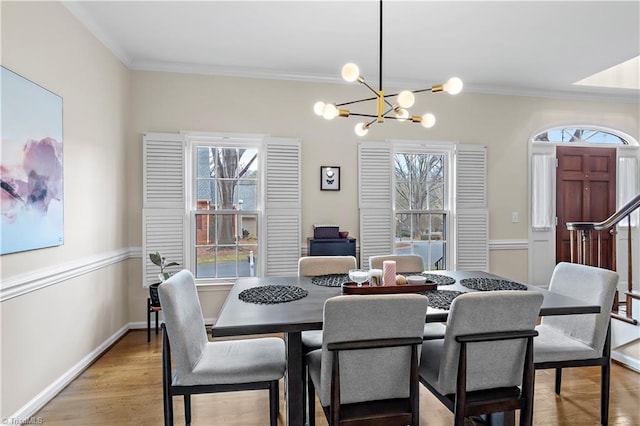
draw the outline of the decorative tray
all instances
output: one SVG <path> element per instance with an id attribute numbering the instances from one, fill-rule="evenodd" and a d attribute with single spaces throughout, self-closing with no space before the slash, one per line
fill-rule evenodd
<path id="1" fill-rule="evenodd" d="M 410 293 L 435 290 L 437 289 L 437 284 L 432 282 L 427 281 L 425 284 L 409 284 L 401 285 L 379 286 L 370 286 L 368 282 L 364 282 L 362 286 L 358 287 L 357 283 L 353 282 L 346 282 L 342 284 L 342 290 L 343 294 L 382 294 L 405 293 Z"/>

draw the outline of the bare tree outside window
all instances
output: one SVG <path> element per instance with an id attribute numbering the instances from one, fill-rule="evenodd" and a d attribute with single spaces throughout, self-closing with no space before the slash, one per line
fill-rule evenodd
<path id="1" fill-rule="evenodd" d="M 418 254 L 422 256 L 425 263 L 429 269 L 444 269 L 446 256 L 446 242 L 445 179 L 444 154 L 408 153 L 397 153 L 395 157 L 394 169 L 395 177 L 395 207 L 396 219 L 395 252 L 399 254 Z"/>
<path id="2" fill-rule="evenodd" d="M 197 147 L 197 176 L 196 181 L 197 189 L 196 238 L 197 278 L 216 278 L 255 275 L 255 258 L 258 252 L 257 239 L 257 195 L 257 166 L 258 150 L 253 148 L 221 147 Z"/>
<path id="3" fill-rule="evenodd" d="M 545 131 L 535 136 L 533 140 L 537 142 L 570 143 L 603 144 L 625 145 L 627 142 L 619 136 L 609 132 L 598 129 L 575 127 L 556 128 Z"/>

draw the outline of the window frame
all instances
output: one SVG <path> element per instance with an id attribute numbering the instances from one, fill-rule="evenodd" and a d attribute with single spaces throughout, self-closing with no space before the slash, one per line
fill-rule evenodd
<path id="1" fill-rule="evenodd" d="M 616 130 L 600 126 L 580 124 L 574 125 L 569 124 L 547 128 L 537 132 L 531 138 L 531 143 L 565 144 L 569 144 L 579 146 L 598 146 L 613 147 L 629 145 L 632 138 L 628 135 Z M 619 141 L 604 142 L 590 141 L 587 139 L 581 139 L 577 141 L 551 140 L 537 140 L 542 134 L 554 132 L 559 132 L 563 133 L 569 130 L 579 130 L 592 132 L 596 132 L 612 136 L 619 139 Z"/>
<path id="2" fill-rule="evenodd" d="M 444 264 L 442 269 L 446 269 L 448 266 L 453 264 L 453 250 L 450 241 L 453 236 L 455 231 L 451 225 L 453 214 L 453 188 L 455 188 L 453 177 L 453 163 L 454 143 L 429 143 L 411 144 L 404 142 L 392 142 L 392 151 L 391 155 L 393 163 L 392 188 L 393 188 L 392 199 L 392 207 L 394 222 L 396 224 L 398 215 L 403 214 L 416 215 L 420 214 L 431 215 L 433 214 L 444 215 L 443 228 L 443 239 L 437 240 L 443 244 L 443 252 Z M 443 166 L 444 171 L 443 176 L 443 202 L 442 209 L 436 209 L 418 210 L 414 209 L 404 210 L 397 210 L 397 177 L 395 171 L 395 162 L 397 154 L 430 155 L 442 156 Z M 394 254 L 397 254 L 396 233 L 394 229 L 394 244 L 393 248 Z M 414 244 L 415 240 L 411 238 L 411 253 L 414 254 Z M 425 266 L 430 267 L 430 263 L 429 259 L 423 259 Z M 428 240 L 429 245 L 434 240 Z M 429 248 L 428 253 L 432 253 Z"/>
<path id="3" fill-rule="evenodd" d="M 190 270 L 194 271 L 197 284 L 227 284 L 235 282 L 239 276 L 237 276 L 239 257 L 236 261 L 236 276 L 214 277 L 197 277 L 197 258 L 196 251 L 198 246 L 196 237 L 197 215 L 202 214 L 234 215 L 237 221 L 241 214 L 257 215 L 257 242 L 258 252 L 253 254 L 256 260 L 263 257 L 265 241 L 263 229 L 265 211 L 264 207 L 265 155 L 264 135 L 245 135 L 185 133 L 187 160 L 185 166 L 185 209 L 189 222 L 189 232 L 185 239 L 185 261 Z M 206 210 L 198 209 L 197 177 L 197 151 L 199 147 L 233 148 L 256 149 L 258 157 L 256 163 L 258 168 L 257 174 L 255 210 L 232 210 L 226 209 Z M 255 260 L 255 276 L 262 275 L 262 264 Z M 213 247 L 226 246 L 226 244 L 220 244 Z M 238 246 L 236 241 L 234 248 Z"/>

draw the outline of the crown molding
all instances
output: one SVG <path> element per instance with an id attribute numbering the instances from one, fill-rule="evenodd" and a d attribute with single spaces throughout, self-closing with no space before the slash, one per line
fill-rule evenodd
<path id="1" fill-rule="evenodd" d="M 95 37 L 110 51 L 129 69 L 132 62 L 131 57 L 109 36 L 107 32 L 102 29 L 85 9 L 81 1 L 63 1 L 62 3 L 73 16 Z"/>
<path id="2" fill-rule="evenodd" d="M 294 73 L 289 72 L 285 73 L 270 69 L 180 63 L 145 61 L 135 61 L 128 65 L 129 69 L 138 71 L 161 72 L 204 75 L 271 80 L 337 84 L 348 84 L 343 81 L 338 74 L 334 75 Z M 465 83 L 464 93 L 521 97 L 530 97 L 567 100 L 577 100 L 581 101 L 636 104 L 640 103 L 640 91 L 625 90 L 623 94 L 618 95 L 607 93 L 598 94 L 578 91 L 542 90 L 532 88 L 500 87 L 469 84 Z M 398 88 L 406 87 L 419 88 L 425 88 L 430 87 L 427 83 L 413 80 L 390 79 L 385 82 L 385 87 Z"/>

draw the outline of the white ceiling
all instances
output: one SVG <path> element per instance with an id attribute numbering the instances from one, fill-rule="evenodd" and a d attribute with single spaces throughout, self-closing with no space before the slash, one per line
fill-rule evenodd
<path id="1" fill-rule="evenodd" d="M 640 98 L 640 78 L 636 66 L 628 76 L 634 89 L 577 85 L 573 83 L 640 55 L 640 1 L 412 1 L 386 0 L 383 11 L 383 87 L 419 89 L 443 82 L 451 76 L 459 76 L 465 83 L 465 91 L 487 93 L 589 98 L 637 103 Z M 345 62 L 357 62 L 362 74 L 373 87 L 378 87 L 379 36 L 379 2 L 370 0 L 352 1 L 97 1 L 64 2 L 68 9 L 131 69 L 168 71 L 327 82 L 340 81 L 340 69 Z"/>

